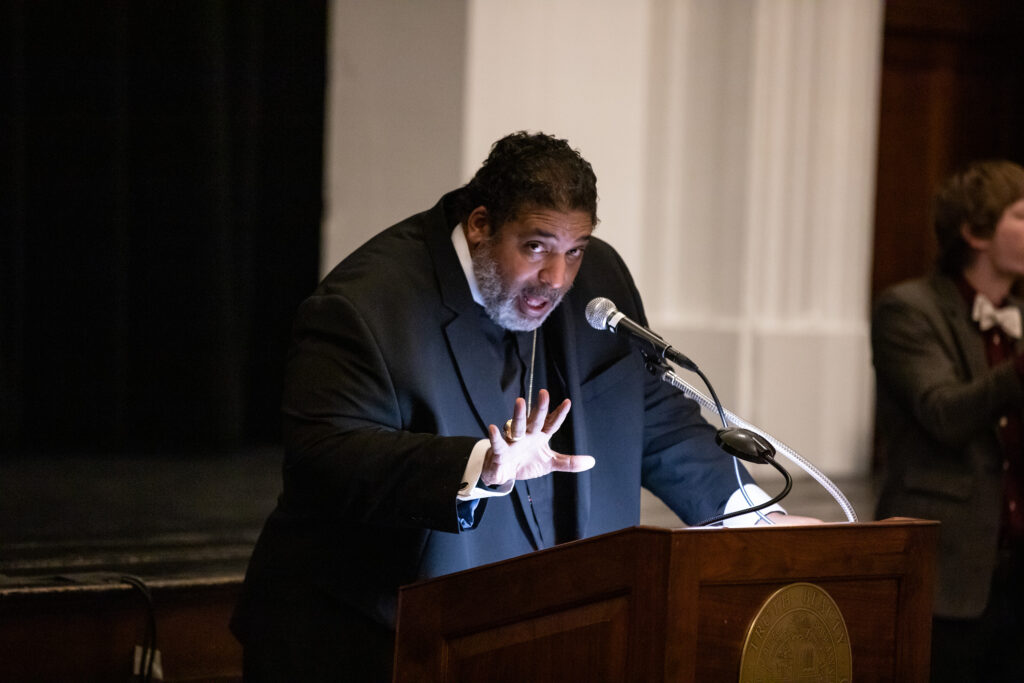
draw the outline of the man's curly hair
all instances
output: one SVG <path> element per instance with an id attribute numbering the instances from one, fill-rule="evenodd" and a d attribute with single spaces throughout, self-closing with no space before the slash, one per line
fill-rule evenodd
<path id="1" fill-rule="evenodd" d="M 486 208 L 495 234 L 507 220 L 514 220 L 521 210 L 538 208 L 562 212 L 581 211 L 588 213 L 593 224 L 597 224 L 597 204 L 596 177 L 590 164 L 565 140 L 541 133 L 533 134 L 520 130 L 493 143 L 489 156 L 471 180 L 459 191 L 456 208 L 459 219 L 464 222 L 475 208 L 482 206 Z"/>

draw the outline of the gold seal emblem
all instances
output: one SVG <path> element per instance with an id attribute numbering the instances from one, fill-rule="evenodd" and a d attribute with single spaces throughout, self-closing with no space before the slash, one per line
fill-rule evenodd
<path id="1" fill-rule="evenodd" d="M 849 637 L 845 621 L 835 602 L 824 589 L 809 583 L 795 583 L 777 590 L 764 603 L 748 628 L 741 659 L 739 683 L 849 683 L 852 678 L 852 661 Z"/>

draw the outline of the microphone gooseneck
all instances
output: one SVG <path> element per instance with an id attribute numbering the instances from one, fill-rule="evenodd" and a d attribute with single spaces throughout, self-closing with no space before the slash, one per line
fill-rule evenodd
<path id="1" fill-rule="evenodd" d="M 726 409 L 726 414 L 731 422 L 762 436 L 780 453 L 797 465 L 827 491 L 842 509 L 849 522 L 854 523 L 859 520 L 855 510 L 849 500 L 838 487 L 822 472 L 815 465 L 799 454 L 793 448 Z M 662 376 L 662 380 L 672 385 L 706 409 L 711 410 L 715 409 L 715 402 L 696 388 L 685 381 L 669 369 Z"/>
<path id="2" fill-rule="evenodd" d="M 840 490 L 830 480 L 808 461 L 768 434 L 726 411 L 709 380 L 693 361 L 671 347 L 663 338 L 622 314 L 613 302 L 603 297 L 596 297 L 587 304 L 584 315 L 592 328 L 617 333 L 621 329 L 639 346 L 651 373 L 663 371 L 660 378 L 703 406 L 718 411 L 723 427 L 716 435 L 716 442 L 720 448 L 736 458 L 759 464 L 770 464 L 782 474 L 786 481 L 783 492 L 765 503 L 704 521 L 701 526 L 716 523 L 733 516 L 754 512 L 770 523 L 759 511 L 779 501 L 788 494 L 792 485 L 791 477 L 775 459 L 777 450 L 799 466 L 827 490 L 844 511 L 850 522 L 857 522 L 857 516 L 852 506 Z M 702 380 L 711 395 L 710 399 L 682 380 L 665 364 L 663 360 L 668 360 L 696 373 Z M 748 504 L 752 504 L 741 481 L 740 487 Z M 731 427 L 729 418 L 738 423 L 738 427 Z"/>

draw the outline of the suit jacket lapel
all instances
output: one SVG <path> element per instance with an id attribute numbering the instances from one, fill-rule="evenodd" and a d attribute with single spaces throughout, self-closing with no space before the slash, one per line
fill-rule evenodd
<path id="1" fill-rule="evenodd" d="M 473 300 L 468 284 L 451 242 L 451 231 L 455 225 L 454 217 L 445 215 L 444 206 L 447 202 L 445 196 L 432 212 L 430 225 L 426 226 L 426 239 L 434 264 L 443 303 L 454 313 L 453 318 L 444 325 L 444 332 L 454 359 L 461 382 L 484 435 L 489 424 L 495 424 L 500 428 L 511 415 L 500 386 L 500 369 L 488 355 L 490 343 L 480 324 L 480 307 Z M 540 532 L 531 512 L 529 497 L 521 483 L 517 483 L 510 494 L 516 506 L 516 514 L 528 535 L 532 547 L 536 550 L 542 547 Z"/>
<path id="2" fill-rule="evenodd" d="M 938 276 L 933 279 L 933 287 L 937 295 L 937 302 L 945 317 L 953 340 L 960 352 L 969 376 L 974 377 L 987 372 L 988 368 L 983 339 L 979 335 L 958 287 L 952 280 L 943 276 Z"/>
<path id="3" fill-rule="evenodd" d="M 567 296 L 545 324 L 549 336 L 551 352 L 555 355 L 551 360 L 561 371 L 566 384 L 566 392 L 572 403 L 569 416 L 562 429 L 570 428 L 572 436 L 569 454 L 588 454 L 585 407 L 582 400 L 579 356 L 571 306 L 573 298 Z M 573 484 L 563 490 L 574 491 L 576 538 L 585 538 L 591 502 L 591 471 L 571 475 Z"/>
<path id="4" fill-rule="evenodd" d="M 977 325 L 971 318 L 970 311 L 956 283 L 944 276 L 936 276 L 931 280 L 938 304 L 946 318 L 953 338 L 961 353 L 971 377 L 988 372 L 987 359 L 983 339 L 977 332 Z M 1010 296 L 1007 302 L 1021 309 L 1024 318 L 1024 301 L 1014 296 Z M 1016 354 L 1024 353 L 1024 339 L 1017 339 L 1014 345 Z"/>
<path id="5" fill-rule="evenodd" d="M 982 335 L 978 333 L 977 325 L 971 318 L 970 312 L 956 284 L 951 280 L 943 276 L 938 276 L 933 279 L 933 285 L 939 305 L 945 314 L 953 337 L 960 350 L 970 378 L 976 377 L 989 371 L 987 356 Z M 1015 343 L 1015 353 L 1024 353 L 1024 340 L 1018 339 Z M 1021 300 L 1011 295 L 1009 302 L 1024 311 Z M 998 428 L 992 427 L 998 433 Z"/>
<path id="6" fill-rule="evenodd" d="M 480 325 L 480 308 L 474 301 L 451 242 L 451 232 L 455 225 L 455 218 L 445 213 L 447 196 L 432 210 L 429 224 L 425 226 L 425 238 L 433 261 L 443 304 L 453 312 L 453 317 L 443 324 L 444 333 L 455 361 L 460 380 L 479 423 L 481 434 L 486 434 L 487 425 L 493 423 L 499 424 L 512 415 L 502 417 L 508 410 L 500 386 L 500 368 L 495 368 L 493 361 L 488 355 L 490 343 Z"/>

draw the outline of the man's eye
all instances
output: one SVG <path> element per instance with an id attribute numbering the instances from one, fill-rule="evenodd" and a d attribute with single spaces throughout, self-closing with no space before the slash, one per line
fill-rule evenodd
<path id="1" fill-rule="evenodd" d="M 539 253 L 543 251 L 543 244 L 532 242 L 525 245 L 528 250 L 534 253 Z"/>

